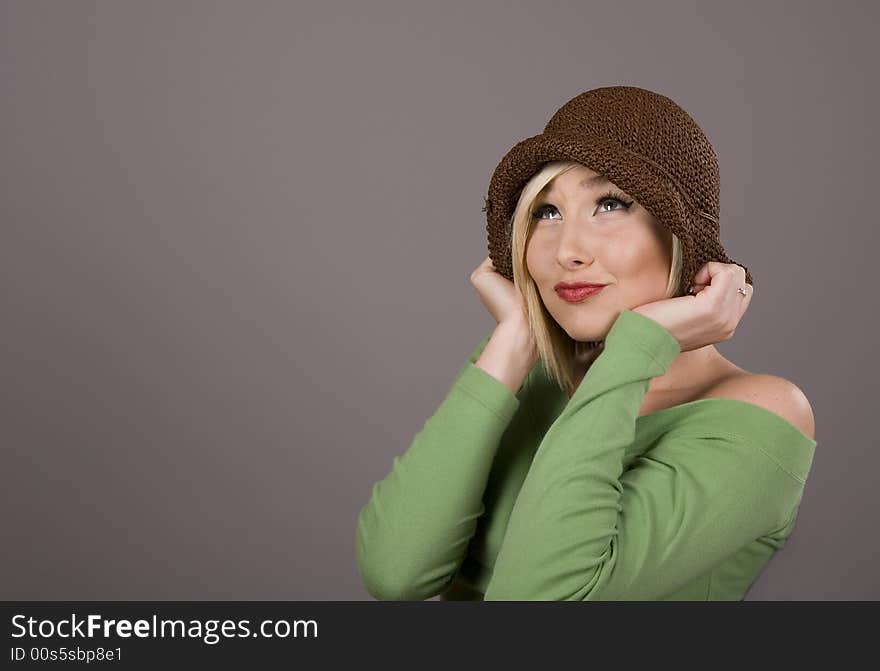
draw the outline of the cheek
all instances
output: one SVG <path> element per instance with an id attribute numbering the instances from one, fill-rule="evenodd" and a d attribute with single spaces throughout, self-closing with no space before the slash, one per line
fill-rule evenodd
<path id="1" fill-rule="evenodd" d="M 552 291 L 552 289 L 548 289 L 555 281 L 555 257 L 546 248 L 542 248 L 538 245 L 529 245 L 526 250 L 525 259 L 527 271 L 535 283 L 539 294 L 547 301 L 547 291 Z"/>
<path id="2" fill-rule="evenodd" d="M 525 260 L 527 269 L 532 278 L 539 282 L 543 279 L 548 267 L 548 253 L 546 249 L 542 247 L 538 241 L 530 241 L 526 249 Z"/>
<path id="3" fill-rule="evenodd" d="M 645 266 L 646 250 L 641 241 L 634 241 L 631 237 L 624 240 L 623 238 L 612 240 L 606 245 L 604 258 L 607 265 L 616 272 L 623 274 L 633 274 Z"/>
<path id="4" fill-rule="evenodd" d="M 609 239 L 604 247 L 604 258 L 610 269 L 614 272 L 630 276 L 647 272 L 652 272 L 656 268 L 661 268 L 665 262 L 657 246 L 656 241 L 649 236 L 637 236 L 629 235 Z"/>

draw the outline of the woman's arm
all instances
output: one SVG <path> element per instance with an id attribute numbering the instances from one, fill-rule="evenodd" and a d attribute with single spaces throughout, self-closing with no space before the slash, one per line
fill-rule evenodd
<path id="1" fill-rule="evenodd" d="M 533 339 L 528 333 L 527 328 L 513 322 L 502 322 L 496 328 L 491 338 L 476 360 L 475 365 L 503 383 L 514 393 L 519 392 L 525 379 L 538 360 L 537 350 Z"/>
<path id="2" fill-rule="evenodd" d="M 680 351 L 679 343 L 662 325 L 634 311 L 623 310 L 606 337 L 605 347 L 558 418 L 543 437 L 514 507 L 484 600 L 649 600 L 662 598 L 707 571 L 732 552 L 760 536 L 781 528 L 790 518 L 792 503 L 803 483 L 783 471 L 759 445 L 734 435 L 683 429 L 672 431 L 623 473 L 624 450 L 634 440 L 636 420 L 651 378 L 663 374 Z"/>
<path id="3" fill-rule="evenodd" d="M 424 600 L 441 593 L 449 584 L 462 561 L 484 507 L 482 500 L 491 466 L 499 444 L 520 404 L 513 390 L 519 388 L 527 372 L 521 371 L 529 357 L 509 349 L 517 346 L 518 339 L 511 339 L 512 331 L 499 326 L 479 343 L 456 376 L 444 400 L 416 435 L 407 450 L 394 458 L 391 473 L 373 486 L 370 500 L 359 512 L 356 539 L 356 556 L 363 583 L 372 596 L 382 600 Z"/>

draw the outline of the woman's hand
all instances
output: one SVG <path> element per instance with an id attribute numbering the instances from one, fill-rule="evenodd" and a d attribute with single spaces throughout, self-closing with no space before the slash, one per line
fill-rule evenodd
<path id="1" fill-rule="evenodd" d="M 695 294 L 656 301 L 633 308 L 633 312 L 637 312 L 654 320 L 667 329 L 679 342 L 682 352 L 717 343 L 731 338 L 749 305 L 753 292 L 752 285 L 745 282 L 745 269 L 739 265 L 708 261 L 695 275 L 693 283 Z M 746 297 L 736 290 L 741 287 L 746 289 Z"/>
<path id="2" fill-rule="evenodd" d="M 517 394 L 538 358 L 537 349 L 529 324 L 525 300 L 512 282 L 497 272 L 489 256 L 471 273 L 471 282 L 477 291 L 480 300 L 498 323 L 490 339 L 475 364 L 510 388 L 512 393 Z"/>
<path id="3" fill-rule="evenodd" d="M 525 300 L 512 282 L 497 272 L 489 256 L 471 273 L 470 281 L 477 291 L 480 300 L 495 319 L 498 324 L 511 322 L 521 325 L 528 324 L 527 312 Z"/>

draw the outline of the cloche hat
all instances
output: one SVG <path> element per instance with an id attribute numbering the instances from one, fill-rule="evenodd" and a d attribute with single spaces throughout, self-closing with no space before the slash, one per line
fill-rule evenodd
<path id="1" fill-rule="evenodd" d="M 541 134 L 521 140 L 505 154 L 493 172 L 483 210 L 486 214 L 489 254 L 496 270 L 512 281 L 511 238 L 512 217 L 524 184 L 546 163 L 557 160 L 574 160 L 603 175 L 636 200 L 680 239 L 684 259 L 678 295 L 684 295 L 697 271 L 708 261 L 738 264 L 746 270 L 746 283 L 754 284 L 747 266 L 729 258 L 720 242 L 719 219 L 719 198 L 720 184 L 717 156 L 710 142 L 692 117 L 668 97 L 642 88 L 631 86 L 607 86 L 593 89 L 577 95 L 554 113 Z"/>

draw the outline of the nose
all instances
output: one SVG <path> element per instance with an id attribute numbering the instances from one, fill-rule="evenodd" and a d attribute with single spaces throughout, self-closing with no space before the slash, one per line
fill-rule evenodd
<path id="1" fill-rule="evenodd" d="M 589 235 L 583 226 L 579 226 L 576 220 L 571 223 L 562 222 L 557 251 L 557 260 L 560 266 L 568 270 L 574 270 L 582 265 L 592 263 L 594 257 L 590 251 L 592 244 L 588 239 Z"/>

